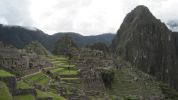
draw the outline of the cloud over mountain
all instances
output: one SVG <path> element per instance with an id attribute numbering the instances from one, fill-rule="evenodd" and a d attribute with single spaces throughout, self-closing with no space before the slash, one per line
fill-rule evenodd
<path id="1" fill-rule="evenodd" d="M 176 0 L 1 0 L 0 5 L 0 23 L 27 26 L 34 26 L 39 28 L 43 30 L 49 34 L 52 34 L 60 31 L 61 32 L 72 31 L 80 33 L 84 35 L 99 34 L 99 33 L 110 32 L 116 32 L 126 14 L 136 6 L 139 5 L 146 5 L 157 18 L 161 19 L 162 22 L 168 23 L 169 20 L 178 20 L 177 16 L 178 16 L 176 12 L 178 8 L 178 1 Z"/>

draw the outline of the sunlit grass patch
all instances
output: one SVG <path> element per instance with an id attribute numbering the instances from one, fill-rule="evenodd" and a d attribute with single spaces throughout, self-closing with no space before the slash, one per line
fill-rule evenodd
<path id="1" fill-rule="evenodd" d="M 57 68 L 50 71 L 53 73 L 59 72 L 65 69 L 63 68 Z"/>
<path id="2" fill-rule="evenodd" d="M 37 73 L 33 75 L 26 77 L 25 80 L 35 81 L 36 80 L 43 76 L 43 73 L 39 72 L 40 73 Z"/>
<path id="3" fill-rule="evenodd" d="M 78 71 L 76 70 L 65 70 L 59 73 L 61 75 L 77 75 L 78 73 Z"/>
<path id="4" fill-rule="evenodd" d="M 37 97 L 52 97 L 53 99 L 54 100 L 66 100 L 66 99 L 60 96 L 58 96 L 58 95 L 51 92 L 42 92 L 44 91 L 37 90 Z"/>
<path id="5" fill-rule="evenodd" d="M 41 85 L 45 85 L 49 80 L 50 79 L 46 76 L 43 76 L 42 78 L 37 81 L 36 80 L 36 84 Z"/>
<path id="6" fill-rule="evenodd" d="M 32 88 L 29 84 L 25 83 L 22 81 L 17 81 L 16 86 L 17 89 L 23 89 Z"/>
<path id="7" fill-rule="evenodd" d="M 0 81 L 0 100 L 12 100 L 12 97 L 10 93 L 8 88 L 5 83 Z"/>
<path id="8" fill-rule="evenodd" d="M 10 77 L 14 76 L 14 75 L 4 70 L 0 70 L 0 77 Z"/>

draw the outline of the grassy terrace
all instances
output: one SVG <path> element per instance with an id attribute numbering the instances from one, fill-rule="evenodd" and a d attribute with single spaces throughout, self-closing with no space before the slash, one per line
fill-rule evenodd
<path id="1" fill-rule="evenodd" d="M 132 69 L 128 68 L 124 68 L 124 69 L 116 71 L 115 72 L 115 79 L 113 85 L 112 84 L 112 89 L 107 91 L 110 95 L 116 95 L 122 97 L 124 97 L 130 95 L 135 96 L 135 95 L 139 96 L 139 95 L 144 97 L 145 98 L 152 96 L 157 96 L 161 94 L 161 91 L 158 83 L 152 80 L 148 80 L 142 76 L 144 78 L 139 77 L 136 72 Z"/>
<path id="2" fill-rule="evenodd" d="M 21 95 L 19 96 L 15 96 L 14 95 L 13 100 L 35 100 L 35 97 L 32 95 Z M 1 100 L 5 100 L 7 99 L 3 99 Z"/>
<path id="3" fill-rule="evenodd" d="M 61 78 L 62 81 L 65 81 L 71 83 L 80 83 L 80 79 L 78 78 Z"/>
<path id="4" fill-rule="evenodd" d="M 31 84 L 35 83 L 39 85 L 45 85 L 49 80 L 49 78 L 42 73 L 41 72 L 27 77 L 24 79 L 27 81 Z"/>
<path id="5" fill-rule="evenodd" d="M 81 85 L 79 77 L 78 79 L 77 76 L 79 72 L 75 69 L 74 65 L 75 67 L 75 65 L 68 64 L 68 59 L 63 56 L 51 56 L 50 58 L 51 62 L 55 65 L 55 69 L 50 70 L 51 72 L 56 74 L 61 75 L 61 86 L 65 88 L 67 92 L 67 94 L 73 93 L 74 91 L 78 93 L 79 95 L 80 93 L 80 91 Z M 50 90 L 53 91 L 55 90 Z"/>
<path id="6" fill-rule="evenodd" d="M 73 68 L 75 65 L 69 65 L 68 62 L 68 58 L 66 58 L 63 56 L 51 56 L 50 59 L 52 62 L 56 67 L 56 68 L 51 70 L 52 73 L 56 73 L 60 75 L 77 75 L 78 73 L 78 71 Z M 70 71 L 69 72 L 68 67 L 70 67 Z"/>
<path id="7" fill-rule="evenodd" d="M 37 81 L 36 83 L 39 85 L 45 85 L 49 80 L 50 79 L 46 76 L 44 76 L 44 77 Z"/>
<path id="8" fill-rule="evenodd" d="M 16 85 L 16 88 L 19 89 L 23 89 L 32 88 L 29 84 L 25 83 L 22 81 L 18 81 Z"/>
<path id="9" fill-rule="evenodd" d="M 43 73 L 39 72 L 41 73 L 37 73 L 33 75 L 27 77 L 24 79 L 34 81 L 38 79 L 43 76 Z"/>
<path id="10" fill-rule="evenodd" d="M 0 77 L 13 77 L 14 75 L 6 71 L 2 70 L 0 70 Z"/>
<path id="11" fill-rule="evenodd" d="M 65 71 L 62 71 L 58 74 L 63 75 L 77 75 L 78 73 L 78 71 L 74 70 L 69 70 L 71 71 L 67 70 L 63 70 Z"/>
<path id="12" fill-rule="evenodd" d="M 12 100 L 12 96 L 11 95 L 9 92 L 8 88 L 5 83 L 0 81 L 0 100 Z"/>
<path id="13" fill-rule="evenodd" d="M 58 95 L 51 92 L 42 92 L 44 91 L 37 90 L 37 97 L 52 97 L 53 99 L 54 100 L 66 100 L 66 99 L 60 96 L 58 96 Z"/>
<path id="14" fill-rule="evenodd" d="M 57 73 L 62 71 L 63 70 L 65 69 L 63 68 L 56 68 L 50 71 L 53 73 Z"/>

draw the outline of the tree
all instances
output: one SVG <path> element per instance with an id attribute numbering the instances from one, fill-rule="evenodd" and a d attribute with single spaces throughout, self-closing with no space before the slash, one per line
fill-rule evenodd
<path id="1" fill-rule="evenodd" d="M 112 82 L 113 84 L 115 74 L 114 73 L 112 70 L 105 70 L 101 72 L 101 76 L 104 83 L 105 87 L 111 89 L 112 87 Z"/>

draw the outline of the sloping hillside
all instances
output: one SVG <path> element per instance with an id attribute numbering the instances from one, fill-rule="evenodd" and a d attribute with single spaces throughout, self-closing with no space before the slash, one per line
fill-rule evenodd
<path id="1" fill-rule="evenodd" d="M 18 48 L 22 48 L 26 45 L 32 42 L 33 41 L 37 41 L 41 43 L 44 47 L 50 51 L 52 51 L 54 47 L 54 45 L 60 37 L 64 35 L 64 34 L 68 34 L 79 47 L 83 46 L 87 44 L 92 44 L 98 42 L 103 42 L 107 44 L 111 44 L 111 42 L 114 36 L 114 34 L 104 34 L 93 36 L 84 36 L 77 33 L 70 32 L 60 33 L 60 32 L 53 35 L 49 35 L 40 30 L 35 28 L 33 29 L 29 29 L 24 27 L 18 26 L 5 26 L 1 24 L 0 25 L 0 41 L 4 42 L 3 43 L 12 45 Z"/>

